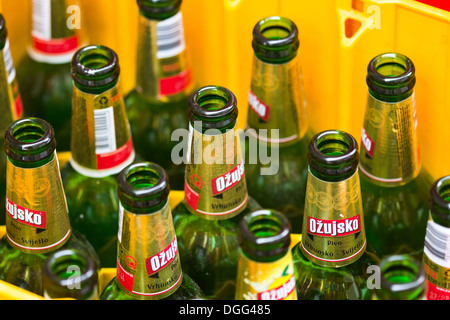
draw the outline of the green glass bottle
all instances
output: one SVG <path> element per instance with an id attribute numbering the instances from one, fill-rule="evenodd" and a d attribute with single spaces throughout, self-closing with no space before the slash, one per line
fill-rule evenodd
<path id="1" fill-rule="evenodd" d="M 12 58 L 10 48 L 8 37 L 8 33 L 4 16 L 0 13 L 0 103 L 0 109 L 1 113 L 0 120 L 0 145 L 4 145 L 4 133 L 10 124 L 14 121 L 22 117 L 23 110 L 22 103 L 17 80 L 16 79 L 16 72 Z M 6 189 L 6 170 L 7 158 L 4 152 L 0 152 L 0 203 L 5 203 Z M 1 206 L 0 213 L 0 225 L 5 225 L 6 215 L 5 207 Z"/>
<path id="2" fill-rule="evenodd" d="M 379 265 L 380 279 L 380 288 L 375 289 L 374 300 L 425 300 L 425 274 L 422 264 L 409 255 L 395 255 L 391 256 L 388 256 L 382 259 Z"/>
<path id="3" fill-rule="evenodd" d="M 118 195 L 120 199 L 120 209 L 117 266 L 117 274 L 106 287 L 101 295 L 101 300 L 158 300 L 162 299 L 171 300 L 193 300 L 202 298 L 202 292 L 198 286 L 182 268 L 180 256 L 168 198 L 170 189 L 168 177 L 164 169 L 155 163 L 143 162 L 137 162 L 125 168 L 120 174 L 118 180 Z"/>
<path id="4" fill-rule="evenodd" d="M 99 279 L 95 261 L 85 252 L 73 249 L 65 249 L 67 250 L 58 251 L 50 255 L 46 260 L 43 266 L 43 277 L 44 297 L 47 299 L 67 299 L 69 298 L 79 300 L 99 300 L 99 287 L 98 283 Z"/>
<path id="5" fill-rule="evenodd" d="M 238 273 L 236 284 L 236 300 L 297 300 L 292 256 L 290 248 L 291 239 L 290 236 L 290 225 L 289 221 L 282 213 L 272 210 L 266 210 L 264 209 L 255 211 L 244 216 L 239 225 L 239 250 Z"/>
<path id="6" fill-rule="evenodd" d="M 77 23 L 72 23 L 72 12 L 70 8 L 80 7 L 79 0 L 32 0 L 32 22 L 31 41 L 26 54 L 19 63 L 17 67 L 17 75 L 22 95 L 25 116 L 42 118 L 47 121 L 54 127 L 56 140 L 58 141 L 58 152 L 69 151 L 70 147 L 72 92 L 72 81 L 70 73 L 70 64 L 72 56 L 81 44 L 80 27 Z"/>
<path id="7" fill-rule="evenodd" d="M 356 140 L 349 134 L 343 131 L 335 130 L 328 130 L 315 135 L 310 143 L 308 159 L 309 167 L 302 236 L 302 240 L 292 249 L 296 281 L 298 300 L 359 300 L 370 299 L 372 295 L 371 291 L 367 288 L 368 266 L 377 263 L 376 257 L 366 251 L 366 240 L 358 171 L 358 146 Z"/>
<path id="8" fill-rule="evenodd" d="M 424 252 L 422 261 L 426 272 L 426 298 L 429 300 L 450 300 L 450 203 L 450 176 L 444 176 L 434 182 L 431 188 L 431 195 L 429 221 L 428 219 L 425 241 Z"/>
<path id="9" fill-rule="evenodd" d="M 137 49 L 136 84 L 134 89 L 128 93 L 125 99 L 128 117 L 130 122 L 136 150 L 145 160 L 158 163 L 166 169 L 170 179 L 172 190 L 183 190 L 184 182 L 184 163 L 173 163 L 172 158 L 172 149 L 180 142 L 172 141 L 172 134 L 175 129 L 188 128 L 188 121 L 186 113 L 189 98 L 194 88 L 192 70 L 185 42 L 182 15 L 180 9 L 182 0 L 137 0 L 139 11 L 138 45 Z"/>
<path id="10" fill-rule="evenodd" d="M 402 254 L 412 254 L 421 262 L 424 244 L 426 225 L 428 218 L 428 194 L 432 181 L 426 170 L 420 167 L 420 158 L 416 130 L 417 125 L 414 94 L 415 70 L 413 62 L 407 57 L 398 53 L 385 53 L 373 58 L 368 66 L 367 83 L 369 91 L 362 133 L 362 139 L 360 151 L 360 177 L 368 245 L 369 250 L 378 254 L 380 258 L 387 255 Z"/>
<path id="11" fill-rule="evenodd" d="M 277 16 L 272 16 L 259 21 L 253 29 L 253 40 L 252 45 L 254 51 L 251 86 L 249 93 L 247 127 L 247 138 L 245 147 L 246 171 L 248 190 L 263 207 L 276 209 L 286 215 L 289 219 L 294 233 L 301 233 L 302 228 L 305 193 L 306 189 L 308 144 L 312 136 L 307 126 L 305 98 L 303 87 L 300 60 L 298 53 L 299 43 L 297 26 L 289 19 Z M 260 150 L 261 144 L 263 148 L 267 145 L 277 150 L 272 151 L 274 160 L 268 164 L 261 158 Z"/>
<path id="12" fill-rule="evenodd" d="M 238 135 L 235 129 L 238 113 L 236 97 L 230 90 L 219 86 L 206 86 L 195 91 L 190 99 L 188 113 L 190 124 L 188 148 L 186 160 L 185 187 L 185 199 L 175 207 L 173 214 L 175 228 L 179 242 L 181 258 L 185 269 L 200 286 L 208 298 L 230 300 L 234 299 L 238 257 L 238 227 L 240 219 L 246 214 L 261 207 L 247 192 L 244 165 Z"/>
<path id="13" fill-rule="evenodd" d="M 114 267 L 116 263 L 117 251 L 117 232 L 119 201 L 116 194 L 117 186 L 117 175 L 121 170 L 134 161 L 135 154 L 119 80 L 120 68 L 117 54 L 108 47 L 96 45 L 80 48 L 74 55 L 72 60 L 73 94 L 73 102 L 71 148 L 71 159 L 62 169 L 62 176 L 72 225 L 87 238 L 96 250 L 102 263 L 102 267 Z"/>
<path id="14" fill-rule="evenodd" d="M 47 257 L 55 252 L 67 249 L 79 249 L 90 255 L 98 268 L 99 260 L 94 250 L 87 240 L 72 229 L 61 179 L 58 161 L 55 149 L 56 145 L 53 129 L 50 124 L 41 119 L 33 118 L 25 118 L 16 121 L 10 125 L 5 134 L 5 150 L 8 157 L 7 169 L 6 216 L 6 234 L 0 241 L 0 280 L 7 282 L 37 294 L 43 295 L 43 265 Z"/>

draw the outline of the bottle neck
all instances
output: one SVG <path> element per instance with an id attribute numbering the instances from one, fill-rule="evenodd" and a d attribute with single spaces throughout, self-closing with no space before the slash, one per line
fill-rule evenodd
<path id="1" fill-rule="evenodd" d="M 383 186 L 393 187 L 403 185 L 416 178 L 420 170 L 420 156 L 416 130 L 417 125 L 414 94 L 413 92 L 405 99 L 401 101 L 391 102 L 383 101 L 375 98 L 373 94 L 369 92 L 367 105 L 362 132 L 362 139 L 360 151 L 360 170 L 374 183 Z M 384 165 L 387 163 L 391 164 L 388 166 Z"/>
<path id="2" fill-rule="evenodd" d="M 339 181 L 332 182 L 319 179 L 309 170 L 308 175 L 304 217 L 303 224 L 301 249 L 305 256 L 314 263 L 321 266 L 337 268 L 348 265 L 358 260 L 365 253 L 366 241 L 363 217 L 362 203 L 358 170 L 349 178 Z"/>
<path id="3" fill-rule="evenodd" d="M 163 20 L 156 20 L 150 19 L 141 13 L 139 17 L 137 56 L 136 83 L 136 90 L 141 94 L 152 100 L 162 101 L 166 102 L 175 101 L 190 95 L 193 88 L 192 73 L 191 68 L 186 49 L 183 25 L 182 14 L 179 10 L 177 13 Z"/>
<path id="4" fill-rule="evenodd" d="M 39 254 L 54 251 L 66 243 L 71 233 L 71 229 L 65 195 L 62 184 L 57 156 L 53 154 L 38 162 L 26 165 L 8 158 L 7 166 L 6 217 L 6 236 L 11 245 L 22 252 Z"/>
<path id="5" fill-rule="evenodd" d="M 302 74 L 299 57 L 298 56 L 288 62 L 281 64 L 274 64 L 265 62 L 254 56 L 253 61 L 251 87 L 249 91 L 248 104 L 249 103 L 247 124 L 249 128 L 256 129 L 256 138 L 272 143 L 278 143 L 282 144 L 291 143 L 300 140 L 306 134 L 307 128 L 305 96 L 303 87 Z M 278 137 L 273 130 L 278 130 Z M 264 128 L 266 131 L 257 131 Z"/>
<path id="6" fill-rule="evenodd" d="M 199 121 L 190 122 L 189 137 L 186 166 L 185 183 L 185 197 L 188 210 L 194 214 L 208 220 L 219 220 L 228 219 L 237 215 L 245 209 L 248 199 L 243 160 L 240 147 L 239 138 L 234 129 L 235 123 L 231 129 L 223 131 L 218 129 L 204 129 Z"/>
<path id="7" fill-rule="evenodd" d="M 182 272 L 173 220 L 168 200 L 163 208 L 150 214 L 135 214 L 120 206 L 119 215 L 118 249 L 117 270 L 117 281 L 123 292 L 137 299 L 162 299 L 171 295 L 180 287 L 182 279 Z"/>
<path id="8" fill-rule="evenodd" d="M 102 92 L 96 93 L 88 93 L 81 90 L 76 84 L 73 89 L 73 99 L 71 145 L 71 149 L 72 157 L 70 161 L 75 170 L 84 175 L 92 177 L 103 177 L 119 173 L 125 167 L 133 162 L 135 154 L 128 119 L 126 113 L 123 97 L 119 85 L 119 81 Z"/>
<path id="9" fill-rule="evenodd" d="M 32 0 L 32 21 L 31 44 L 28 51 L 30 57 L 37 61 L 53 64 L 58 64 L 69 63 L 74 53 L 80 45 L 80 40 L 79 29 L 81 29 L 80 23 L 81 15 L 80 11 L 79 0 Z"/>

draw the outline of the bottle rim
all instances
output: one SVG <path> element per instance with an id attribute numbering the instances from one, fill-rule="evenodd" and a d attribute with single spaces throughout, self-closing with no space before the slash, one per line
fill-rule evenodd
<path id="1" fill-rule="evenodd" d="M 109 85 L 109 84 L 114 83 L 118 80 L 120 73 L 119 58 L 115 51 L 103 45 L 90 45 L 79 49 L 74 55 L 72 59 L 72 77 L 75 83 L 88 88 L 96 88 Z M 92 67 L 89 65 L 98 60 L 98 59 L 102 59 L 100 66 Z"/>
<path id="2" fill-rule="evenodd" d="M 206 129 L 221 128 L 225 127 L 233 123 L 235 123 L 238 115 L 237 100 L 234 94 L 228 89 L 221 86 L 209 85 L 198 89 L 190 96 L 188 114 L 190 122 L 202 121 L 202 128 Z"/>
<path id="3" fill-rule="evenodd" d="M 122 204 L 134 209 L 133 213 L 147 213 L 139 210 L 143 209 L 148 209 L 162 204 L 166 202 L 170 192 L 170 188 L 167 173 L 162 167 L 155 163 L 149 162 L 135 162 L 122 170 L 118 177 L 118 195 Z M 139 182 L 147 182 L 149 186 L 141 187 L 137 187 L 135 184 Z"/>
<path id="4" fill-rule="evenodd" d="M 152 16 L 167 15 L 165 14 L 175 13 L 179 11 L 183 0 L 137 0 L 137 4 L 140 10 Z"/>
<path id="5" fill-rule="evenodd" d="M 379 94 L 389 96 L 396 96 L 404 94 L 412 90 L 415 84 L 415 67 L 412 61 L 406 56 L 400 53 L 392 52 L 388 52 L 376 56 L 368 64 L 366 81 L 369 89 Z M 394 75 L 384 72 L 385 69 L 392 71 L 394 67 L 402 72 Z"/>
<path id="6" fill-rule="evenodd" d="M 42 119 L 30 117 L 17 120 L 9 126 L 5 133 L 5 151 L 8 157 L 14 160 L 26 163 L 30 163 L 42 160 L 53 154 L 56 148 L 56 142 L 54 138 L 54 129 L 48 122 Z"/>
<path id="7" fill-rule="evenodd" d="M 450 221 L 450 201 L 445 200 L 444 194 L 448 191 L 450 196 L 450 175 L 439 178 L 439 179 L 434 182 L 430 190 L 431 198 L 431 202 L 430 209 L 432 213 L 436 215 L 441 219 L 445 221 Z"/>
<path id="8" fill-rule="evenodd" d="M 381 260 L 380 265 L 381 276 L 380 283 L 381 288 L 389 292 L 394 295 L 400 295 L 408 292 L 413 293 L 418 289 L 422 289 L 420 292 L 424 291 L 425 281 L 425 272 L 420 262 L 408 255 L 393 255 Z M 398 272 L 400 269 L 415 276 L 410 280 L 412 281 L 401 283 L 389 280 L 389 272 Z"/>
<path id="9" fill-rule="evenodd" d="M 275 256 L 286 253 L 290 246 L 291 241 L 290 234 L 291 225 L 288 219 L 278 211 L 269 209 L 261 209 L 252 212 L 244 216 L 239 223 L 239 231 L 238 241 L 240 246 L 246 253 L 250 253 L 251 257 L 259 257 L 261 258 Z M 256 234 L 260 225 L 265 222 L 269 221 L 275 224 L 275 231 L 272 235 L 261 237 Z"/>
<path id="10" fill-rule="evenodd" d="M 84 291 L 88 289 L 93 289 L 97 285 L 98 279 L 95 278 L 97 274 L 96 270 L 97 268 L 96 264 L 92 258 L 84 251 L 76 249 L 66 249 L 57 251 L 52 254 L 45 260 L 43 268 L 46 277 L 53 283 L 65 288 L 73 284 L 73 279 L 69 278 L 64 278 L 60 276 L 55 271 L 55 267 L 53 267 L 63 263 L 68 260 L 73 264 L 78 262 L 78 266 L 83 264 L 84 270 L 77 278 L 77 282 L 82 285 L 91 283 Z"/>

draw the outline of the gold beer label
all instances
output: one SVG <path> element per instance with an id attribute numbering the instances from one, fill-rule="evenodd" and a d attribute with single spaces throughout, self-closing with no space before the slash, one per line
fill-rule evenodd
<path id="1" fill-rule="evenodd" d="M 245 178 L 244 165 L 240 150 L 239 137 L 235 135 L 234 128 L 222 134 L 217 134 L 213 135 L 203 134 L 190 125 L 190 150 L 187 151 L 189 155 L 186 167 L 185 178 L 185 198 L 188 210 L 194 214 L 210 220 L 221 219 L 227 219 L 237 215 L 245 209 L 248 200 L 248 196 Z"/>
<path id="2" fill-rule="evenodd" d="M 236 290 L 237 294 L 236 299 L 239 300 L 297 300 L 296 288 L 292 256 L 291 252 L 288 250 L 287 254 L 282 258 L 273 262 L 257 262 L 248 258 L 240 251 L 238 266 L 238 271 L 237 286 Z"/>
<path id="3" fill-rule="evenodd" d="M 420 157 L 418 144 L 416 136 L 416 129 L 417 123 L 415 115 L 415 103 L 414 94 L 405 100 L 397 103 L 390 103 L 381 101 L 376 99 L 369 94 L 362 133 L 362 139 L 360 155 L 360 169 L 365 175 L 369 177 L 376 183 L 383 185 L 389 184 L 393 186 L 406 184 L 417 176 L 420 170 Z"/>
<path id="4" fill-rule="evenodd" d="M 61 181 L 57 157 L 55 152 L 53 159 L 49 163 L 37 168 L 20 168 L 13 165 L 8 158 L 7 169 L 6 222 L 6 236 L 12 246 L 23 252 L 30 253 L 45 253 L 53 251 L 66 243 L 71 233 L 71 229 L 65 195 Z"/>
<path id="5" fill-rule="evenodd" d="M 119 86 L 119 85 L 99 95 L 83 93 L 74 87 L 73 107 L 72 134 L 73 138 L 71 143 L 72 157 L 70 161 L 74 169 L 87 176 L 104 176 L 112 174 L 116 174 L 134 161 L 135 154 L 129 125 L 124 102 Z"/>
<path id="6" fill-rule="evenodd" d="M 182 14 L 181 11 L 176 14 L 164 20 L 159 21 L 146 18 L 142 15 L 139 16 L 140 25 L 138 39 L 138 65 L 141 67 L 137 69 L 137 82 L 136 87 L 137 91 L 164 101 L 170 100 L 172 97 L 184 92 L 186 93 L 191 91 L 193 86 L 193 78 L 192 71 L 189 65 L 186 48 Z"/>
<path id="7" fill-rule="evenodd" d="M 178 289 L 182 281 L 182 272 L 176 236 L 169 204 L 167 203 L 164 208 L 157 212 L 149 214 L 133 214 L 120 206 L 119 219 L 117 278 L 120 284 L 128 294 L 138 299 L 161 299 L 169 296 Z"/>
<path id="8" fill-rule="evenodd" d="M 366 240 L 363 217 L 362 202 L 360 194 L 360 186 L 358 169 L 348 180 L 337 182 L 329 182 L 318 179 L 309 171 L 308 176 L 304 219 L 301 248 L 306 257 L 316 264 L 328 267 L 341 267 L 350 264 L 358 259 L 364 252 L 366 245 Z"/>
<path id="9" fill-rule="evenodd" d="M 305 97 L 303 87 L 302 76 L 299 59 L 296 58 L 285 64 L 278 65 L 266 63 L 254 57 L 253 62 L 253 68 L 251 86 L 248 96 L 249 109 L 247 122 L 249 128 L 257 130 L 248 132 L 263 141 L 270 143 L 287 143 L 298 140 L 304 136 L 307 129 Z M 271 129 L 278 129 L 278 136 L 274 137 L 272 135 Z"/>
<path id="10" fill-rule="evenodd" d="M 450 228 L 442 226 L 434 222 L 430 216 L 427 227 L 423 259 L 426 276 L 427 291 L 426 296 L 428 300 L 450 300 Z"/>

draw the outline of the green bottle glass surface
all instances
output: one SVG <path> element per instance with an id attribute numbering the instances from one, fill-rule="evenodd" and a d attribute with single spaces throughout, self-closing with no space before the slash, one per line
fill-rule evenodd
<path id="1" fill-rule="evenodd" d="M 8 37 L 8 33 L 4 16 L 0 14 L 0 102 L 0 110 L 1 114 L 0 119 L 0 145 L 4 145 L 4 133 L 10 124 L 14 121 L 22 117 L 23 110 L 22 103 L 17 80 L 16 79 L 16 72 L 12 58 Z M 0 203 L 5 203 L 6 189 L 6 172 L 7 158 L 5 153 L 1 151 L 0 156 Z M 6 217 L 5 207 L 1 206 L 0 213 L 0 225 L 5 225 Z"/>
<path id="2" fill-rule="evenodd" d="M 17 66 L 17 76 L 22 95 L 25 116 L 42 118 L 47 121 L 54 127 L 56 139 L 58 143 L 57 151 L 69 151 L 70 147 L 72 95 L 72 79 L 70 73 L 70 65 L 72 56 L 81 45 L 80 26 L 74 25 L 71 17 L 73 13 L 69 7 L 75 5 L 79 8 L 79 0 L 32 0 L 32 23 L 31 40 L 27 52 Z"/>
<path id="3" fill-rule="evenodd" d="M 261 209 L 250 213 L 243 217 L 239 225 L 239 250 L 238 273 L 236 283 L 236 300 L 297 300 L 297 296 L 295 286 L 295 279 L 292 256 L 290 248 L 291 241 L 290 234 L 290 225 L 289 221 L 282 213 L 272 210 Z"/>
<path id="4" fill-rule="evenodd" d="M 72 60 L 73 94 L 73 102 L 71 148 L 71 159 L 62 169 L 61 173 L 64 185 L 72 225 L 89 240 L 97 252 L 103 267 L 112 267 L 116 266 L 117 248 L 117 232 L 119 201 L 117 194 L 117 176 L 121 170 L 134 161 L 135 154 L 123 98 L 119 83 L 120 68 L 117 54 L 111 49 L 105 46 L 94 45 L 80 48 L 74 55 Z"/>
<path id="5" fill-rule="evenodd" d="M 434 182 L 430 190 L 431 195 L 429 215 L 425 239 L 424 251 L 422 260 L 426 274 L 426 296 L 427 300 L 450 300 L 450 279 L 449 275 L 450 265 L 450 257 L 448 253 L 450 249 L 450 176 L 444 176 Z"/>
<path id="6" fill-rule="evenodd" d="M 187 109 L 189 98 L 194 88 L 191 64 L 189 59 L 184 36 L 182 13 L 180 10 L 181 0 L 138 0 L 139 14 L 138 41 L 136 65 L 136 86 L 125 98 L 128 116 L 137 153 L 142 156 L 144 160 L 155 162 L 163 166 L 169 175 L 172 189 L 177 190 L 183 190 L 184 182 L 184 164 L 176 163 L 172 160 L 172 148 L 181 142 L 171 140 L 174 129 L 188 129 Z M 183 139 L 182 143 L 187 143 Z"/>
<path id="7" fill-rule="evenodd" d="M 41 119 L 33 118 L 23 118 L 12 123 L 8 128 L 5 134 L 5 150 L 8 157 L 7 169 L 6 216 L 6 234 L 0 241 L 0 280 L 7 282 L 37 294 L 43 295 L 43 265 L 46 259 L 53 253 L 67 249 L 77 249 L 87 253 L 95 262 L 98 269 L 99 261 L 94 249 L 86 239 L 75 230 L 71 226 L 56 153 L 56 144 L 53 130 L 50 124 Z"/>
<path id="8" fill-rule="evenodd" d="M 414 94 L 415 70 L 413 62 L 407 57 L 398 53 L 385 53 L 373 58 L 368 66 L 367 83 L 369 91 L 362 133 L 362 139 L 360 151 L 360 177 L 368 245 L 369 250 L 376 253 L 381 258 L 387 255 L 402 254 L 413 254 L 418 260 L 422 260 L 426 226 L 428 218 L 428 193 L 432 183 L 430 176 L 420 165 L 420 157 L 416 131 L 417 123 Z"/>
<path id="9" fill-rule="evenodd" d="M 69 299 L 84 300 L 99 300 L 99 279 L 95 261 L 85 252 L 73 249 L 65 249 L 67 250 L 58 251 L 50 255 L 43 264 L 43 277 L 44 297 L 47 299 Z"/>
<path id="10" fill-rule="evenodd" d="M 358 171 L 359 156 L 357 143 L 353 136 L 343 131 L 337 130 L 328 130 L 315 135 L 310 143 L 308 159 L 309 167 L 304 217 L 301 241 L 292 249 L 298 300 L 362 300 L 371 299 L 372 293 L 367 286 L 367 280 L 370 274 L 368 267 L 377 263 L 376 256 L 366 251 L 366 240 Z"/>
<path id="11" fill-rule="evenodd" d="M 379 265 L 380 278 L 379 287 L 374 289 L 374 300 L 425 300 L 426 285 L 425 284 L 425 273 L 422 264 L 409 255 L 392 255 L 382 259 Z"/>
<path id="12" fill-rule="evenodd" d="M 254 52 L 251 85 L 249 92 L 247 126 L 245 146 L 246 172 L 248 190 L 263 207 L 276 209 L 286 215 L 289 219 L 294 233 L 301 233 L 302 229 L 304 201 L 306 189 L 308 145 L 312 135 L 307 125 L 306 114 L 305 96 L 303 88 L 300 58 L 298 54 L 299 43 L 297 26 L 289 19 L 277 16 L 272 16 L 259 21 L 254 27 L 252 44 Z M 270 161 L 263 160 L 267 146 L 271 149 Z"/>
<path id="13" fill-rule="evenodd" d="M 195 91 L 190 99 L 188 115 L 190 124 L 188 148 L 186 156 L 185 190 L 185 199 L 175 207 L 173 212 L 175 228 L 184 268 L 199 285 L 209 299 L 233 300 L 235 296 L 235 285 L 237 273 L 238 251 L 238 227 L 240 219 L 246 214 L 262 207 L 247 192 L 244 166 L 239 137 L 235 129 L 238 113 L 236 97 L 229 89 L 219 86 L 205 86 Z"/>
<path id="14" fill-rule="evenodd" d="M 146 162 L 138 162 L 130 165 L 121 172 L 118 178 L 118 188 L 117 192 L 120 199 L 120 213 L 118 235 L 117 274 L 106 287 L 101 295 L 101 300 L 190 300 L 201 299 L 203 293 L 199 287 L 182 268 L 180 256 L 168 198 L 170 189 L 167 173 L 162 167 L 154 163 Z"/>

